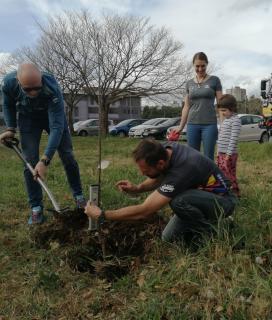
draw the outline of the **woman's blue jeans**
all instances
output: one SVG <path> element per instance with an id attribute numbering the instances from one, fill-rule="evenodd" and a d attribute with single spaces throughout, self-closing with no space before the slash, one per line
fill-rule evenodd
<path id="1" fill-rule="evenodd" d="M 218 133 L 217 124 L 202 125 L 200 124 L 187 124 L 186 137 L 187 135 L 187 142 L 189 146 L 199 151 L 201 146 L 201 140 L 203 144 L 204 155 L 208 157 L 213 160 L 214 160 L 214 156 L 216 141 L 217 141 Z"/>
<path id="2" fill-rule="evenodd" d="M 197 189 L 190 189 L 178 195 L 170 201 L 170 206 L 174 214 L 163 231 L 162 235 L 162 239 L 169 242 L 176 240 L 186 240 L 186 236 L 192 237 L 192 235 L 197 235 L 209 232 L 212 230 L 211 226 L 218 221 L 220 214 L 224 217 L 231 215 L 237 202 L 236 196 L 232 194 L 226 195 L 223 196 Z"/>
<path id="3" fill-rule="evenodd" d="M 44 130 L 49 133 L 48 119 L 42 119 L 29 122 L 26 117 L 22 116 L 19 119 L 20 138 L 21 142 L 22 151 L 27 161 L 34 167 L 35 167 L 39 160 L 39 149 L 42 132 Z M 66 119 L 65 121 L 65 125 L 60 144 L 57 150 L 63 164 L 67 177 L 68 181 L 74 197 L 82 194 L 82 188 L 80 178 L 79 167 L 74 157 L 71 138 Z M 39 184 L 33 179 L 33 175 L 25 165 L 24 174 L 29 203 L 32 208 L 38 206 L 43 207 L 42 197 L 42 190 Z"/>

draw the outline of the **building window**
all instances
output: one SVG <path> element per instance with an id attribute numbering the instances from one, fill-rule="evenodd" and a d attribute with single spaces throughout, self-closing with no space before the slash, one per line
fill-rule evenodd
<path id="1" fill-rule="evenodd" d="M 136 107 L 140 105 L 140 98 L 138 97 L 126 97 L 128 98 L 124 98 L 120 100 L 120 106 L 123 107 L 129 107 L 131 106 Z"/>
<path id="2" fill-rule="evenodd" d="M 95 102 L 95 100 L 93 96 L 89 96 L 90 102 L 91 105 L 97 104 Z"/>
<path id="3" fill-rule="evenodd" d="M 140 104 L 139 97 L 134 97 L 130 98 L 132 100 L 130 102 L 131 106 L 139 106 Z"/>
<path id="4" fill-rule="evenodd" d="M 109 113 L 117 113 L 118 110 L 116 108 L 110 107 L 109 109 Z"/>
<path id="5" fill-rule="evenodd" d="M 120 106 L 122 107 L 126 107 L 128 104 L 128 102 L 126 98 L 124 98 L 120 100 Z"/>
<path id="6" fill-rule="evenodd" d="M 88 107 L 88 112 L 89 114 L 94 113 L 98 113 L 98 107 Z"/>

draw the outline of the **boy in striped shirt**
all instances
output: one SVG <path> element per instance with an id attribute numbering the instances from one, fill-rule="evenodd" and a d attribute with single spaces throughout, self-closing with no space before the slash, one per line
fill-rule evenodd
<path id="1" fill-rule="evenodd" d="M 219 99 L 217 107 L 220 114 L 224 119 L 220 127 L 218 140 L 217 145 L 217 165 L 230 180 L 232 184 L 232 189 L 235 194 L 240 198 L 240 192 L 239 187 L 237 181 L 236 172 L 237 160 L 238 156 L 237 149 L 238 140 L 241 128 L 241 123 L 239 118 L 237 114 L 237 103 L 235 97 L 229 94 L 225 94 Z"/>

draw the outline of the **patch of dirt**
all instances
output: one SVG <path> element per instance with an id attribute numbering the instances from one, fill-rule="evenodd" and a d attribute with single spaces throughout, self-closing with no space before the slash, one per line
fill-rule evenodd
<path id="1" fill-rule="evenodd" d="M 56 219 L 52 222 L 36 227 L 31 230 L 30 236 L 35 245 L 39 248 L 44 248 L 49 249 L 53 242 L 65 247 L 62 259 L 65 260 L 72 269 L 81 272 L 89 272 L 97 275 L 110 281 L 123 276 L 146 259 L 146 255 L 150 252 L 153 246 L 154 239 L 160 237 L 162 231 L 166 224 L 160 216 L 156 215 L 150 220 L 130 223 L 120 222 L 107 222 L 100 227 L 99 231 L 88 231 L 88 219 L 83 211 L 70 211 L 63 215 L 55 215 Z"/>
<path id="2" fill-rule="evenodd" d="M 34 243 L 36 247 L 41 248 L 50 249 L 50 243 L 54 241 L 58 242 L 60 245 L 71 244 L 78 244 L 81 240 L 82 235 L 81 234 L 82 230 L 84 230 L 88 223 L 88 219 L 83 210 L 68 210 L 64 213 L 61 214 L 55 213 L 54 214 L 55 219 L 51 222 L 33 226 L 30 230 L 30 238 Z"/>

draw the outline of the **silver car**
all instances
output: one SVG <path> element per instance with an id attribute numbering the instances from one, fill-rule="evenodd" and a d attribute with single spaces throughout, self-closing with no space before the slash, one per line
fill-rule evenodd
<path id="1" fill-rule="evenodd" d="M 239 139 L 239 141 L 257 141 L 261 143 L 270 141 L 269 140 L 269 135 L 266 129 L 264 128 L 260 128 L 259 125 L 260 122 L 263 121 L 263 117 L 258 115 L 248 114 L 237 114 L 240 119 L 242 125 L 241 128 Z M 187 140 L 186 137 L 186 127 L 185 127 L 180 138 L 180 140 Z M 176 126 L 168 128 L 166 135 L 166 139 L 167 138 L 171 130 L 172 130 L 178 127 Z M 220 125 L 218 123 L 218 129 L 220 129 Z"/>
<path id="2" fill-rule="evenodd" d="M 129 130 L 129 137 L 140 138 L 144 137 L 143 136 L 144 131 L 147 127 L 152 126 L 156 126 L 160 124 L 161 124 L 169 119 L 170 118 L 155 118 L 146 121 L 140 125 L 134 127 Z"/>
<path id="3" fill-rule="evenodd" d="M 78 127 L 79 129 L 80 124 L 81 124 L 85 121 L 87 120 L 82 120 L 74 123 L 73 122 L 73 127 L 74 131 L 77 131 Z"/>
<path id="4" fill-rule="evenodd" d="M 269 140 L 269 135 L 266 129 L 264 128 L 260 128 L 259 123 L 263 121 L 263 117 L 258 115 L 248 114 L 239 114 L 242 126 L 239 138 L 239 141 L 257 141 L 261 143 L 270 141 Z"/>
<path id="5" fill-rule="evenodd" d="M 94 135 L 98 135 L 99 131 L 99 119 L 89 119 L 80 123 L 76 131 L 77 135 L 82 136 Z M 113 121 L 114 120 L 108 120 L 109 129 L 114 124 Z"/>

